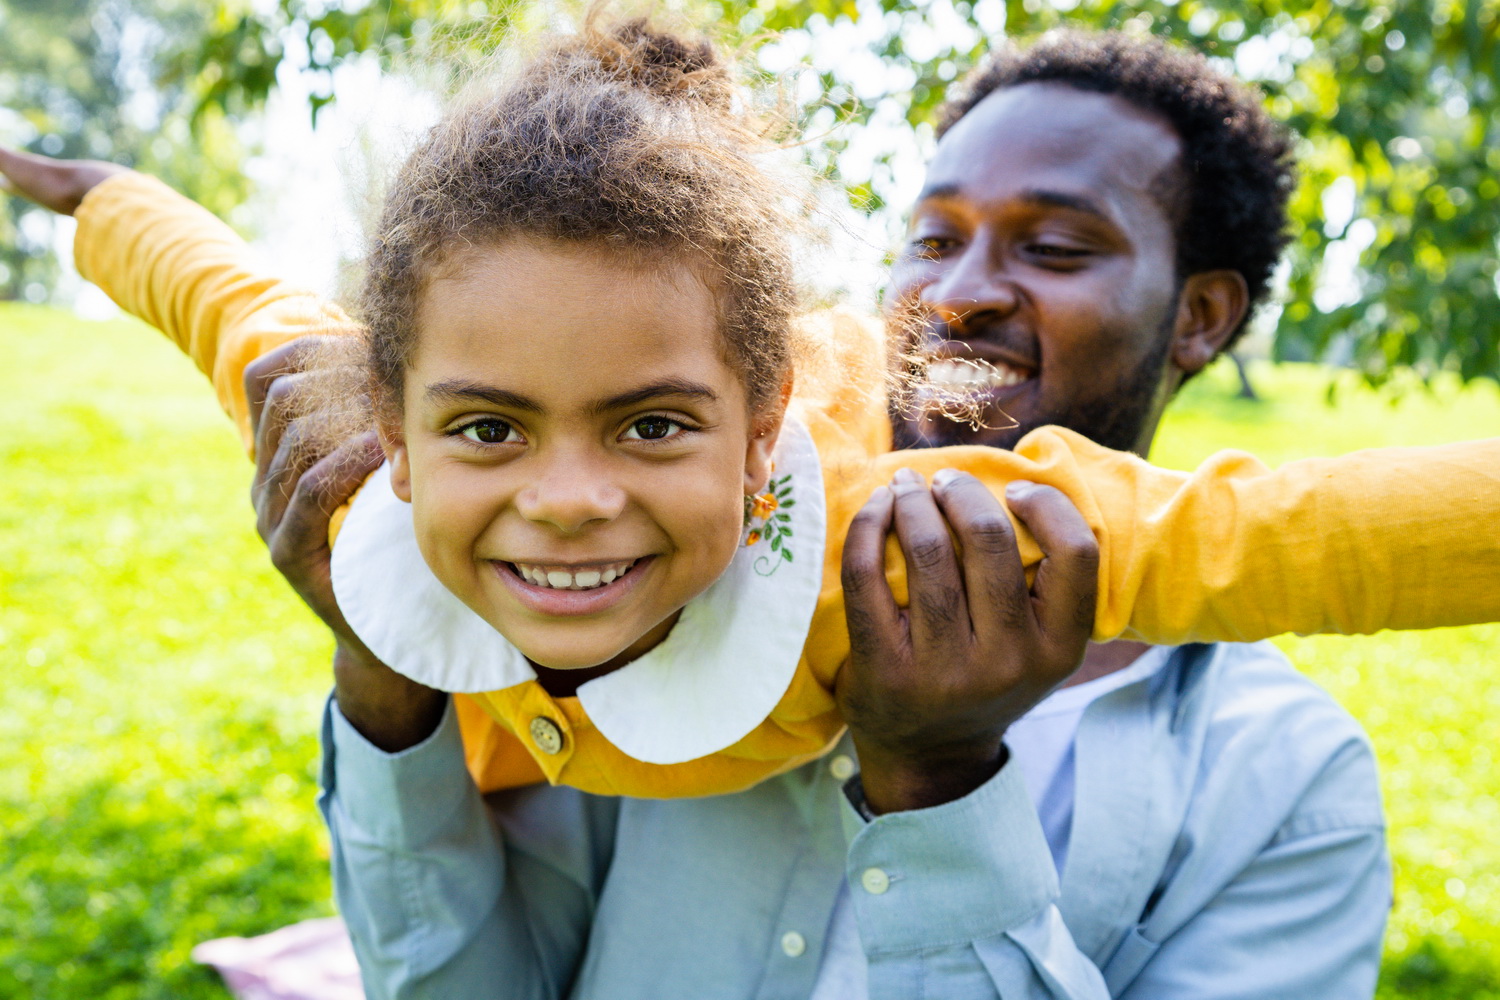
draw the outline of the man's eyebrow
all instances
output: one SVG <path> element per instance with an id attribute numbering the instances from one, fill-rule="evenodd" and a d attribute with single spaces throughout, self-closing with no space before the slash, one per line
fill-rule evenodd
<path id="1" fill-rule="evenodd" d="M 1114 221 L 1101 203 L 1087 195 L 1051 189 L 1034 188 L 1023 191 L 1015 197 L 1016 201 L 1031 205 L 1065 209 L 1091 215 L 1106 221 Z M 918 203 L 959 198 L 962 194 L 961 185 L 948 182 L 936 184 L 923 190 L 918 197 Z"/>
<path id="2" fill-rule="evenodd" d="M 1019 200 L 1028 203 L 1048 207 L 1061 208 L 1094 216 L 1106 221 L 1113 221 L 1110 215 L 1099 202 L 1085 195 L 1046 189 L 1030 189 L 1020 195 Z"/>
<path id="3" fill-rule="evenodd" d="M 918 203 L 930 200 L 945 200 L 957 197 L 960 192 L 960 186 L 956 183 L 949 182 L 936 184 L 925 188 L 920 192 L 917 198 Z"/>
<path id="4" fill-rule="evenodd" d="M 633 406 L 661 397 L 682 397 L 715 403 L 720 398 L 709 386 L 686 379 L 669 377 L 631 389 L 595 403 L 590 409 L 597 414 Z"/>
<path id="5" fill-rule="evenodd" d="M 523 395 L 497 387 L 463 379 L 447 379 L 428 385 L 424 397 L 431 402 L 460 404 L 477 401 L 486 402 L 498 407 L 534 413 L 543 413 L 543 407 L 537 402 Z"/>

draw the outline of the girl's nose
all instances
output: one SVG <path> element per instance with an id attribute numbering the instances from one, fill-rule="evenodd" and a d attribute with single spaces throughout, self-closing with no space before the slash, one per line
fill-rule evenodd
<path id="1" fill-rule="evenodd" d="M 565 534 L 573 534 L 596 522 L 606 522 L 618 517 L 625 507 L 626 492 L 597 466 L 575 456 L 559 458 L 550 463 L 532 483 L 517 494 L 516 505 L 519 513 L 529 521 L 548 525 Z"/>

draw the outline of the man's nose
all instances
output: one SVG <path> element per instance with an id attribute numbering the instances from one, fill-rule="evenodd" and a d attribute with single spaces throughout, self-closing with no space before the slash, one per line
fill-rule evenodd
<path id="1" fill-rule="evenodd" d="M 1004 319 L 1014 313 L 1020 303 L 1020 295 L 1012 277 L 995 258 L 987 242 L 976 241 L 971 243 L 921 291 L 921 304 L 949 326 L 961 340 L 965 328 L 982 323 L 985 318 Z"/>
<path id="2" fill-rule="evenodd" d="M 607 463 L 573 452 L 551 455 L 537 470 L 537 477 L 516 496 L 517 511 L 529 521 L 550 526 L 565 534 L 575 534 L 591 524 L 611 521 L 620 515 L 626 503 L 626 491 L 608 473 Z"/>

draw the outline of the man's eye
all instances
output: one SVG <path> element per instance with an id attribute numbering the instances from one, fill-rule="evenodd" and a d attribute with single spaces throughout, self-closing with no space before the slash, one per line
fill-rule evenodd
<path id="1" fill-rule="evenodd" d="M 663 440 L 680 435 L 686 428 L 681 422 L 662 416 L 647 416 L 634 421 L 625 431 L 623 438 L 627 440 L 646 440 L 650 441 Z"/>
<path id="2" fill-rule="evenodd" d="M 934 259 L 957 244 L 957 240 L 947 237 L 931 236 L 912 239 L 909 245 L 909 250 L 912 256 L 921 259 Z"/>
<path id="3" fill-rule="evenodd" d="M 507 422 L 496 418 L 485 418 L 472 421 L 457 429 L 456 433 L 474 443 L 485 445 L 492 445 L 517 442 L 522 440 L 514 427 Z"/>
<path id="4" fill-rule="evenodd" d="M 1077 259 L 1088 255 L 1090 251 L 1076 247 L 1058 244 L 1031 244 L 1030 251 L 1035 255 L 1048 258 L 1059 259 Z"/>

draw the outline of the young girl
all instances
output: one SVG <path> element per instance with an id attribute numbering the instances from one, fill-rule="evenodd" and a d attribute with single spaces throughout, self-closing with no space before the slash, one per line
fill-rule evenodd
<path id="1" fill-rule="evenodd" d="M 848 650 L 839 580 L 842 538 L 864 499 L 903 466 L 923 474 L 961 466 L 999 493 L 1014 478 L 1050 483 L 1072 498 L 1101 540 L 1096 637 L 1168 642 L 1467 623 L 1500 617 L 1500 537 L 1469 529 L 1498 513 L 1496 443 L 1370 453 L 1267 470 L 1242 454 L 1217 455 L 1192 475 L 1163 471 L 1054 427 L 1033 432 L 1012 452 L 968 447 L 888 454 L 884 351 L 860 323 L 838 316 L 798 327 L 784 193 L 759 161 L 767 145 L 714 51 L 631 24 L 557 41 L 504 86 L 447 116 L 403 166 L 376 231 L 359 306 L 367 344 L 367 388 L 388 462 L 352 503 L 335 542 L 333 574 L 341 609 L 370 650 L 398 671 L 431 686 L 468 694 L 493 722 L 466 715 L 471 764 L 485 789 L 545 779 L 599 793 L 667 797 L 735 791 L 819 755 L 842 730 L 831 691 Z M 198 208 L 149 178 L 128 171 L 98 184 L 78 207 L 78 267 L 125 308 L 166 332 L 210 374 L 224 404 L 245 431 L 244 365 L 276 344 L 313 331 L 355 332 L 339 308 L 254 272 L 237 237 Z M 904 601 L 905 569 L 892 552 L 888 578 Z M 1464 497 L 1463 510 L 1433 510 L 1431 496 Z M 1037 546 L 1022 532 L 1023 560 L 1037 562 Z"/>

